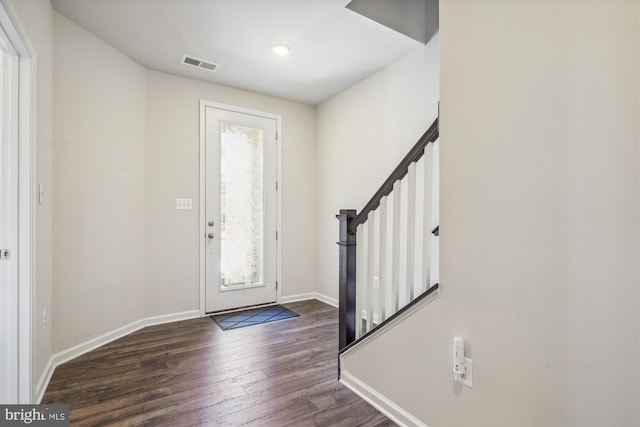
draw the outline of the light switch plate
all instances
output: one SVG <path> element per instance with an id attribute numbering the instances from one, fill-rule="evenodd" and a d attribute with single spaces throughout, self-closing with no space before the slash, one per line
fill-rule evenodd
<path id="1" fill-rule="evenodd" d="M 181 210 L 191 210 L 192 208 L 192 199 L 183 199 L 180 198 L 176 199 L 176 209 Z"/>

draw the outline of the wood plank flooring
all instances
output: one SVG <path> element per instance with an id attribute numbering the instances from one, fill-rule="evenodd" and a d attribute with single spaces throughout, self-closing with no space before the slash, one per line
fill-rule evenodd
<path id="1" fill-rule="evenodd" d="M 208 317 L 148 327 L 90 352 L 58 367 L 55 372 L 44 396 L 43 403 L 65 403 L 70 405 L 71 426 L 301 426 L 394 426 L 392 422 L 337 381 L 337 309 L 315 300 L 285 304 L 301 317 L 227 331 L 223 331 Z"/>

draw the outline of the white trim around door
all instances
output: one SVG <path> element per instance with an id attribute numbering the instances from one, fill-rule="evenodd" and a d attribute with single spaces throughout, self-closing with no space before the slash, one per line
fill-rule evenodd
<path id="1" fill-rule="evenodd" d="M 10 45 L 12 52 L 17 56 L 17 67 L 11 77 L 11 92 L 17 93 L 10 105 L 11 116 L 17 116 L 10 126 L 15 127 L 9 133 L 11 137 L 5 139 L 4 131 L 0 147 L 3 153 L 10 153 L 10 160 L 3 165 L 11 170 L 5 177 L 2 187 L 2 203 L 11 205 L 6 211 L 11 214 L 2 216 L 0 226 L 9 231 L 9 240 L 0 243 L 1 247 L 10 251 L 10 259 L 0 260 L 7 263 L 13 272 L 5 290 L 10 298 L 0 302 L 0 309 L 4 314 L 0 333 L 7 341 L 16 344 L 11 348 L 1 348 L 3 364 L 0 370 L 8 368 L 11 372 L 5 377 L 6 372 L 0 372 L 4 378 L 9 378 L 0 392 L 0 403 L 31 403 L 33 394 L 32 374 L 32 314 L 34 269 L 35 261 L 34 246 L 35 194 L 33 190 L 35 171 L 34 163 L 35 151 L 33 126 L 35 122 L 33 96 L 35 83 L 33 49 L 29 46 L 26 38 L 19 30 L 16 15 L 8 3 L 0 2 L 0 36 L 4 45 Z"/>
<path id="2" fill-rule="evenodd" d="M 281 116 L 275 114 L 203 100 L 200 100 L 200 193 L 199 197 L 200 213 L 200 241 L 200 311 L 202 316 L 207 313 L 206 294 L 207 287 L 206 282 L 206 270 L 207 238 L 209 230 L 207 229 L 206 192 L 207 185 L 206 168 L 207 163 L 206 148 L 207 143 L 206 139 L 207 127 L 206 121 L 207 109 L 210 108 L 275 120 L 277 137 L 276 148 L 276 180 L 280 187 L 281 177 Z M 277 284 L 276 297 L 277 301 L 281 301 L 282 287 L 280 282 L 281 262 L 281 238 L 276 241 L 276 252 L 275 279 Z M 281 230 L 281 191 L 279 187 L 275 194 L 276 202 L 276 229 Z"/>

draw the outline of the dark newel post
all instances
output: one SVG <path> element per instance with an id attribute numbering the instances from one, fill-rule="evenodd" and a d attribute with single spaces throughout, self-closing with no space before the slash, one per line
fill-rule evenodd
<path id="1" fill-rule="evenodd" d="M 356 210 L 340 210 L 340 214 L 336 216 L 340 222 L 339 247 L 339 349 L 341 350 L 354 341 L 355 341 L 355 325 L 356 317 L 355 313 L 356 301 L 356 233 L 350 234 L 348 230 L 352 222 L 356 216 Z"/>

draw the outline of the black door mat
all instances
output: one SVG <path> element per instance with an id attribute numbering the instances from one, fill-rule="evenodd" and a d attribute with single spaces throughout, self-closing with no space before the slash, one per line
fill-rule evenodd
<path id="1" fill-rule="evenodd" d="M 248 326 L 266 323 L 300 316 L 298 314 L 280 305 L 273 306 L 254 308 L 241 311 L 210 316 L 213 321 L 223 330 L 227 330 L 240 328 Z"/>

